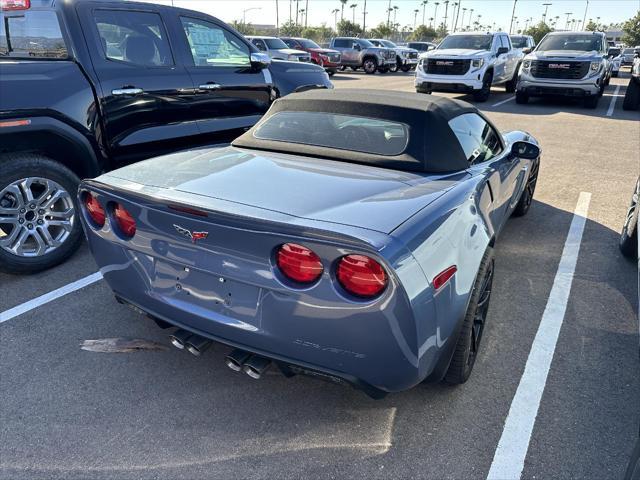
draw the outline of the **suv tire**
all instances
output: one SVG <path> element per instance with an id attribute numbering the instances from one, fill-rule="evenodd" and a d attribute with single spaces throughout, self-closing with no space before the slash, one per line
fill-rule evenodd
<path id="1" fill-rule="evenodd" d="M 389 66 L 389 71 L 393 73 L 397 72 L 399 68 L 399 64 L 397 60 L 395 60 L 397 61 Z"/>
<path id="2" fill-rule="evenodd" d="M 475 101 L 479 102 L 483 102 L 487 101 L 490 96 L 493 76 L 492 70 L 485 73 L 483 80 L 483 85 L 481 89 L 473 92 L 473 96 Z"/>
<path id="3" fill-rule="evenodd" d="M 451 384 L 461 384 L 467 381 L 477 358 L 478 350 L 484 329 L 491 293 L 494 267 L 493 248 L 487 247 L 479 268 L 463 323 L 450 364 L 444 378 L 445 382 Z"/>
<path id="4" fill-rule="evenodd" d="M 402 71 L 406 73 L 412 70 L 412 66 L 408 65 L 403 65 L 401 68 Z"/>
<path id="5" fill-rule="evenodd" d="M 527 93 L 520 91 L 516 91 L 516 95 L 515 100 L 517 104 L 527 104 L 529 100 L 529 96 Z"/>
<path id="6" fill-rule="evenodd" d="M 640 106 L 640 79 L 632 78 L 628 84 L 623 102 L 623 110 L 637 110 Z"/>
<path id="7" fill-rule="evenodd" d="M 82 230 L 76 196 L 79 179 L 71 170 L 59 163 L 41 155 L 33 154 L 19 153 L 4 156 L 0 162 L 0 207 L 4 213 L 0 218 L 0 227 L 9 238 L 14 237 L 10 243 L 7 238 L 4 245 L 0 242 L 0 271 L 15 274 L 26 274 L 35 273 L 52 267 L 64 261 L 76 251 L 82 240 Z M 11 253 L 9 249 L 21 250 L 21 253 Z M 30 183 L 23 183 L 23 179 Z M 8 213 L 15 211 L 13 215 Z"/>
<path id="8" fill-rule="evenodd" d="M 376 59 L 372 57 L 368 57 L 363 60 L 363 64 L 362 66 L 366 74 L 374 74 L 378 68 L 378 64 Z"/>
<path id="9" fill-rule="evenodd" d="M 600 96 L 599 94 L 595 94 L 587 97 L 584 100 L 584 106 L 587 108 L 592 109 L 596 109 L 598 105 L 599 99 L 600 101 Z"/>

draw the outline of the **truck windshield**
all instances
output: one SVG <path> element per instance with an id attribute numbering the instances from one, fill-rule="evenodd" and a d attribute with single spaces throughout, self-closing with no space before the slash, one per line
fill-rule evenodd
<path id="1" fill-rule="evenodd" d="M 394 156 L 403 153 L 408 143 L 408 127 L 404 124 L 386 120 L 324 112 L 283 111 L 278 112 L 267 118 L 255 129 L 253 136 L 259 139 L 323 147 L 367 153 L 385 156 Z"/>
<path id="2" fill-rule="evenodd" d="M 601 37 L 593 35 L 550 35 L 543 39 L 537 48 L 537 51 L 600 51 L 602 48 L 602 42 Z"/>
<path id="3" fill-rule="evenodd" d="M 307 39 L 300 39 L 299 42 L 304 48 L 310 49 L 314 49 L 321 48 L 318 44 L 311 40 Z"/>
<path id="4" fill-rule="evenodd" d="M 383 46 L 389 48 L 396 48 L 396 44 L 393 43 L 393 42 L 386 40 L 379 40 L 379 43 Z"/>
<path id="5" fill-rule="evenodd" d="M 267 38 L 263 39 L 269 49 L 286 49 L 288 48 L 286 44 L 281 40 L 276 38 Z"/>
<path id="6" fill-rule="evenodd" d="M 439 46 L 438 49 L 459 49 L 482 50 L 490 50 L 493 38 L 493 35 L 452 35 L 445 38 Z"/>
<path id="7" fill-rule="evenodd" d="M 511 40 L 513 48 L 526 48 L 527 46 L 527 38 L 523 36 L 511 36 Z"/>

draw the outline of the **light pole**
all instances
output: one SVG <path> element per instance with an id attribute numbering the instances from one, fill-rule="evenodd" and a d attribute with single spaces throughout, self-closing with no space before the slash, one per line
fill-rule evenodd
<path id="1" fill-rule="evenodd" d="M 246 24 L 246 12 L 253 10 L 261 10 L 261 7 L 251 7 L 253 8 L 248 8 L 243 10 L 243 24 Z"/>
<path id="2" fill-rule="evenodd" d="M 364 0 L 363 15 L 363 26 L 362 31 L 364 36 L 366 32 L 366 17 L 367 13 L 366 10 L 366 1 L 368 0 Z"/>
<path id="3" fill-rule="evenodd" d="M 589 5 L 589 0 L 586 0 L 586 4 L 583 18 L 582 23 L 584 28 L 584 26 L 587 14 L 587 12 Z"/>
<path id="4" fill-rule="evenodd" d="M 517 1 L 518 0 L 514 0 L 512 11 L 511 21 L 509 30 L 509 34 L 513 33 L 512 32 L 513 23 L 514 19 L 515 12 Z"/>
<path id="5" fill-rule="evenodd" d="M 548 11 L 548 7 L 552 5 L 552 3 L 544 3 L 541 5 L 545 7 L 544 15 L 543 13 L 542 19 L 544 24 L 546 24 L 547 13 Z"/>

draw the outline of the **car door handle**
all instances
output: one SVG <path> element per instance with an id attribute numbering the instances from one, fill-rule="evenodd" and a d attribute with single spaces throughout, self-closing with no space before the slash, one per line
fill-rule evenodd
<path id="1" fill-rule="evenodd" d="M 116 89 L 112 90 L 112 95 L 116 96 L 129 95 L 138 95 L 144 93 L 143 89 L 139 88 L 131 87 L 126 87 L 124 88 Z"/>
<path id="2" fill-rule="evenodd" d="M 215 83 L 206 83 L 208 84 L 203 84 L 199 86 L 199 89 L 204 90 L 209 90 L 207 91 L 215 90 L 219 90 L 223 87 L 219 84 Z"/>

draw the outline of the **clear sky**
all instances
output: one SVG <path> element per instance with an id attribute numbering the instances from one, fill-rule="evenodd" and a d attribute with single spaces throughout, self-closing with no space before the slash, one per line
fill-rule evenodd
<path id="1" fill-rule="evenodd" d="M 293 18 L 295 17 L 296 3 L 299 9 L 309 8 L 308 25 L 319 25 L 324 22 L 333 27 L 335 18 L 331 11 L 342 6 L 339 0 L 257 0 L 148 0 L 154 3 L 164 3 L 200 11 L 210 14 L 228 22 L 242 19 L 244 9 L 247 23 L 260 24 L 276 24 L 276 2 L 279 8 L 280 23 L 288 20 L 290 4 Z M 517 0 L 515 13 L 520 28 L 524 27 L 526 19 L 533 18 L 535 22 L 540 21 L 544 10 L 543 3 L 552 3 L 548 8 L 548 18 L 559 16 L 557 27 L 563 28 L 567 17 L 566 13 L 573 13 L 569 18 L 583 19 L 587 0 Z M 473 8 L 473 21 L 481 14 L 480 23 L 486 25 L 496 23 L 496 27 L 508 31 L 514 0 L 451 0 L 449 7 L 449 18 L 448 22 L 450 26 L 452 5 L 456 1 L 461 1 L 462 8 L 467 8 L 464 23 L 467 24 Z M 607 24 L 621 22 L 633 16 L 640 8 L 640 0 L 589 0 L 586 19 L 600 17 L 600 22 Z M 391 6 L 398 6 L 396 22 L 403 26 L 414 26 L 414 10 L 418 8 L 417 23 L 422 24 L 422 2 L 418 0 L 391 0 Z M 386 21 L 389 0 L 367 0 L 367 27 Z M 348 0 L 344 10 L 345 18 L 352 19 L 354 11 L 348 6 L 356 4 L 355 13 L 356 22 L 362 24 L 362 16 L 364 0 Z M 426 6 L 425 18 L 428 25 L 429 18 L 435 16 L 435 0 L 429 0 Z M 445 13 L 444 0 L 439 0 L 440 4 L 437 8 L 437 23 L 443 21 Z"/>

